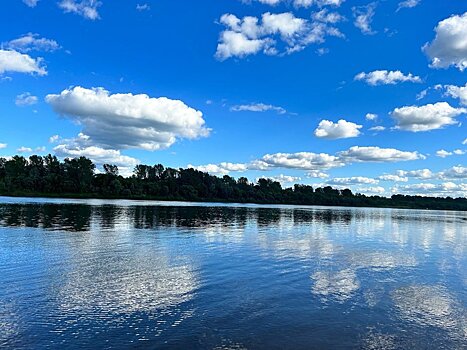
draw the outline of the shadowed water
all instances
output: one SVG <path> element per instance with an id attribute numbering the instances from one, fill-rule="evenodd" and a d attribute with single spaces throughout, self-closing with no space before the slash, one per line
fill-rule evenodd
<path id="1" fill-rule="evenodd" d="M 279 206 L 244 206 L 121 201 L 12 199 L 0 197 L 0 348 L 35 349 L 113 348 L 164 349 L 467 349 L 467 214 L 460 212 Z"/>

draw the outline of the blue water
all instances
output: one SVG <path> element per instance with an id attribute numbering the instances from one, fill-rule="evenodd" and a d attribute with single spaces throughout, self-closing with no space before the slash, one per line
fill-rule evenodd
<path id="1" fill-rule="evenodd" d="M 0 197 L 0 347 L 8 349 L 267 349 L 467 349 L 467 214 L 459 212 L 351 208 L 199 204 L 123 201 L 15 199 Z"/>

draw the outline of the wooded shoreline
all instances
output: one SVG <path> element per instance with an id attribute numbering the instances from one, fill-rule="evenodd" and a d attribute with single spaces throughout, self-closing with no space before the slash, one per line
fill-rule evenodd
<path id="1" fill-rule="evenodd" d="M 235 178 L 225 175 L 221 178 L 191 168 L 187 169 L 166 168 L 159 163 L 153 166 L 137 165 L 131 177 L 119 176 L 117 165 L 104 164 L 104 173 L 96 173 L 96 167 L 90 159 L 83 157 L 61 161 L 55 156 L 49 155 L 43 157 L 35 155 L 27 159 L 21 156 L 15 156 L 10 159 L 0 158 L 0 195 L 18 197 L 72 198 L 92 199 L 116 199 L 205 202 L 306 205 L 418 209 L 453 210 L 467 211 L 467 198 L 448 198 L 395 195 L 390 197 L 368 196 L 358 193 L 354 194 L 350 189 L 335 189 L 329 186 L 314 188 L 308 185 L 295 185 L 291 188 L 282 188 L 281 183 L 268 179 L 259 179 L 257 183 L 252 183 L 245 177 Z"/>

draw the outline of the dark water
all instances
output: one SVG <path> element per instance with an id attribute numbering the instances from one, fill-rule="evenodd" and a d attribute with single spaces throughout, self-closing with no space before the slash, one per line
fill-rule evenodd
<path id="1" fill-rule="evenodd" d="M 127 348 L 146 349 L 467 349 L 467 215 L 461 212 L 295 207 L 224 206 L 118 201 L 54 201 L 0 198 L 0 347 L 24 349 Z"/>

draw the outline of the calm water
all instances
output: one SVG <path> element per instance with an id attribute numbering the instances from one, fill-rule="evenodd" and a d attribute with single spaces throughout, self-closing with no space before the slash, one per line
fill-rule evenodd
<path id="1" fill-rule="evenodd" d="M 0 347 L 22 349 L 127 348 L 146 349 L 348 349 L 467 349 L 467 214 L 460 212 L 279 206 L 265 207 L 119 201 L 74 201 L 0 198 Z"/>

